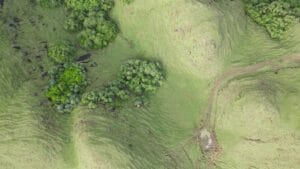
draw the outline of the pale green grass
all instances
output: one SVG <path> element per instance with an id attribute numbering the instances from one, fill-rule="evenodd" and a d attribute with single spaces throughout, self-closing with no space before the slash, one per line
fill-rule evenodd
<path id="1" fill-rule="evenodd" d="M 51 65 L 40 42 L 44 41 L 53 42 L 68 39 L 75 42 L 75 34 L 70 34 L 64 31 L 62 27 L 66 12 L 62 8 L 49 10 L 31 6 L 29 1 L 11 0 L 6 3 L 2 18 L 9 21 L 15 16 L 22 20 L 18 31 L 13 31 L 6 23 L 1 23 L 0 61 L 0 130 L 0 168 L 9 169 L 38 169 L 42 168 L 61 169 L 153 169 L 183 169 L 206 168 L 203 156 L 194 140 L 190 140 L 195 130 L 199 127 L 207 102 L 210 88 L 215 77 L 221 74 L 224 69 L 234 65 L 246 65 L 285 54 L 295 53 L 299 51 L 299 24 L 292 31 L 296 35 L 281 42 L 272 41 L 264 30 L 255 24 L 245 16 L 242 3 L 238 1 L 222 1 L 218 4 L 191 0 L 136 0 L 128 6 L 118 1 L 111 15 L 116 20 L 121 32 L 115 41 L 107 48 L 101 51 L 92 51 L 92 61 L 84 64 L 88 69 L 88 76 L 91 80 L 91 84 L 86 91 L 100 90 L 102 86 L 116 78 L 120 65 L 128 59 L 139 57 L 161 61 L 166 71 L 166 81 L 156 94 L 150 95 L 150 104 L 145 108 L 134 108 L 130 102 L 114 113 L 101 107 L 92 110 L 79 106 L 70 114 L 60 114 L 47 104 L 44 94 L 48 80 L 41 78 L 41 73 L 49 69 Z M 297 101 L 299 94 L 296 84 L 299 80 L 289 81 L 292 74 L 295 80 L 299 72 L 292 71 L 278 76 L 262 74 L 257 81 L 256 77 L 234 82 L 220 94 L 218 111 L 217 135 L 223 150 L 218 165 L 222 168 L 244 168 L 258 163 L 262 167 L 280 167 L 285 165 L 291 168 L 297 168 L 298 136 L 294 138 L 291 133 L 299 130 L 299 117 Z M 278 136 L 279 141 L 265 145 L 250 144 L 240 137 L 249 136 L 266 136 L 266 139 L 272 139 L 274 135 Z M 23 56 L 24 51 L 16 53 L 12 48 L 15 32 L 19 34 L 15 42 L 30 55 Z M 268 76 L 276 86 L 269 82 L 266 87 L 257 83 Z M 280 92 L 268 92 L 268 88 L 274 90 L 280 87 Z M 87 51 L 79 50 L 77 56 L 87 53 Z M 288 154 L 294 145 L 295 152 Z M 99 66 L 89 67 L 95 62 Z M 28 63 L 27 59 L 31 59 L 33 63 Z M 270 153 L 273 158 L 266 158 Z M 290 145 L 282 149 L 286 143 Z M 267 159 L 271 163 L 264 163 Z M 37 24 L 32 25 L 30 20 Z M 40 65 L 45 70 L 40 70 Z M 269 117 L 275 122 L 270 122 Z M 35 57 L 40 55 L 42 59 Z"/>
<path id="2" fill-rule="evenodd" d="M 299 114 L 299 105 L 296 100 L 298 99 L 300 87 L 299 84 L 299 70 L 295 69 L 280 70 L 278 74 L 271 72 L 231 82 L 220 94 L 218 101 L 217 115 L 216 120 L 216 130 L 219 142 L 222 148 L 221 155 L 218 164 L 218 168 L 226 169 L 233 168 L 263 168 L 286 169 L 284 168 L 296 169 L 300 167 L 299 158 L 300 147 L 299 140 L 300 133 L 299 126 L 300 121 Z"/>

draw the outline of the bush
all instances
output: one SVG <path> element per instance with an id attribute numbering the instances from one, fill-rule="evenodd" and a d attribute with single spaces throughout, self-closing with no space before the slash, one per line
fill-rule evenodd
<path id="1" fill-rule="evenodd" d="M 96 9 L 100 9 L 104 11 L 109 11 L 114 5 L 114 1 L 112 0 L 66 0 L 66 4 L 68 8 L 76 10 L 84 11 L 88 11 Z"/>
<path id="2" fill-rule="evenodd" d="M 47 96 L 52 103 L 56 105 L 59 111 L 63 112 L 67 112 L 71 110 L 80 100 L 80 97 L 82 93 L 87 85 L 87 81 L 85 76 L 85 72 L 84 68 L 79 65 L 75 64 L 64 64 L 66 65 L 59 66 L 54 69 L 50 72 L 51 79 L 49 85 L 48 91 L 47 92 Z"/>
<path id="3" fill-rule="evenodd" d="M 66 3 L 70 13 L 66 22 L 65 23 L 65 29 L 71 32 L 79 32 L 78 36 L 79 42 L 81 46 L 87 49 L 101 49 L 105 47 L 116 38 L 118 31 L 117 25 L 108 17 L 108 11 L 114 6 L 113 0 L 67 0 Z"/>
<path id="4" fill-rule="evenodd" d="M 100 48 L 101 49 L 105 47 L 116 38 L 118 31 L 117 27 L 115 23 L 105 18 L 105 14 L 103 12 L 99 12 L 91 11 L 93 12 L 89 12 L 88 16 L 84 19 L 83 24 L 84 29 L 78 34 L 79 41 L 81 46 L 88 49 L 96 49 Z"/>
<path id="5" fill-rule="evenodd" d="M 64 28 L 68 31 L 73 32 L 77 32 L 82 30 L 83 29 L 83 25 L 84 19 L 85 19 L 87 14 L 85 13 L 87 12 L 77 11 L 70 11 L 67 17 L 67 19 L 65 23 Z"/>
<path id="6" fill-rule="evenodd" d="M 134 104 L 138 107 L 145 104 L 147 99 L 146 98 L 147 94 L 154 92 L 157 88 L 161 86 L 164 79 L 161 66 L 158 62 L 154 62 L 141 60 L 135 59 L 137 60 L 131 60 L 122 65 L 118 80 L 114 81 L 107 86 L 105 86 L 103 90 L 99 91 L 94 91 L 87 93 L 83 96 L 82 103 L 89 106 L 90 108 L 94 108 L 98 104 L 110 105 L 114 106 L 119 104 L 119 103 L 128 99 L 131 97 L 134 99 Z"/>
<path id="7" fill-rule="evenodd" d="M 295 15 L 294 9 L 298 5 L 296 1 L 290 0 L 291 5 L 287 2 L 279 0 L 249 0 L 247 1 L 246 2 L 246 10 L 249 16 L 256 22 L 261 25 L 265 27 L 272 38 L 279 39 L 284 35 L 297 20 Z"/>
<path id="8" fill-rule="evenodd" d="M 102 91 L 94 91 L 84 94 L 82 98 L 82 102 L 84 105 L 88 105 L 89 108 L 95 108 L 99 103 L 105 105 L 110 105 L 115 107 L 116 103 L 124 101 L 128 99 L 129 98 L 129 94 L 127 90 L 123 88 L 122 84 L 118 81 L 115 81 L 113 82 L 107 86 L 106 85 Z"/>
<path id="9" fill-rule="evenodd" d="M 40 6 L 50 8 L 52 8 L 60 6 L 63 4 L 64 0 L 37 0 L 37 2 Z"/>
<path id="10" fill-rule="evenodd" d="M 164 78 L 162 71 L 161 65 L 157 62 L 154 62 L 136 59 L 137 60 L 131 60 L 127 62 L 123 65 L 121 67 L 121 71 L 120 78 L 122 82 L 130 91 L 134 93 L 139 95 L 155 91 L 158 87 L 160 87 Z"/>
<path id="11" fill-rule="evenodd" d="M 50 46 L 47 53 L 50 58 L 57 63 L 64 63 L 72 61 L 75 53 L 75 48 L 68 42 L 61 42 Z"/>

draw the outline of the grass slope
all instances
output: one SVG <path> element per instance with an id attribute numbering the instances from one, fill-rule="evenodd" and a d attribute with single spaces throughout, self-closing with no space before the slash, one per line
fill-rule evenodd
<path id="1" fill-rule="evenodd" d="M 281 169 L 288 168 L 294 169 L 299 168 L 299 153 L 300 149 L 299 138 L 300 134 L 299 125 L 300 121 L 297 100 L 299 96 L 299 69 L 287 69 L 278 72 L 278 75 L 273 72 L 262 74 L 255 76 L 233 81 L 221 92 L 218 101 L 218 114 L 216 118 L 216 130 L 221 145 L 223 154 L 218 163 L 218 168 L 250 168 L 248 167 Z"/>
<path id="2" fill-rule="evenodd" d="M 111 15 L 117 22 L 121 31 L 115 42 L 102 51 L 89 51 L 79 50 L 76 57 L 91 52 L 92 58 L 89 63 L 85 63 L 91 83 L 87 91 L 99 89 L 105 84 L 114 79 L 121 64 L 128 59 L 144 56 L 148 58 L 161 60 L 166 70 L 167 76 L 165 83 L 151 99 L 148 107 L 139 109 L 129 104 L 114 112 L 101 108 L 90 110 L 80 106 L 70 114 L 57 114 L 45 99 L 45 93 L 47 78 L 41 75 L 52 67 L 46 56 L 44 41 L 51 42 L 66 40 L 75 41 L 75 36 L 64 31 L 62 26 L 65 18 L 65 10 L 61 8 L 55 9 L 45 9 L 32 5 L 29 1 L 11 0 L 5 2 L 1 24 L 0 61 L 0 128 L 0 166 L 6 169 L 22 168 L 81 169 L 99 168 L 110 169 L 159 169 L 176 168 L 180 169 L 207 168 L 204 158 L 195 140 L 191 139 L 201 120 L 206 107 L 210 89 L 213 85 L 214 79 L 226 69 L 238 65 L 246 65 L 287 54 L 299 52 L 300 48 L 299 37 L 299 23 L 291 32 L 294 36 L 280 42 L 271 40 L 264 29 L 256 25 L 245 15 L 241 1 L 221 1 L 217 3 L 208 1 L 184 0 L 136 0 L 128 6 L 117 0 Z M 299 72 L 295 70 L 287 70 L 275 75 L 268 73 L 232 82 L 219 95 L 217 111 L 217 136 L 223 149 L 218 166 L 222 168 L 248 168 L 257 163 L 261 167 L 280 167 L 285 165 L 291 168 L 299 168 L 297 154 L 299 150 L 298 137 L 299 125 L 298 106 L 296 102 L 298 98 L 297 76 Z M 258 138 L 265 142 L 265 146 L 252 140 Z M 16 45 L 21 47 L 20 51 L 13 49 Z M 273 143 L 267 141 L 276 138 Z M 271 153 L 273 158 L 266 158 Z M 291 76 L 295 80 L 288 80 Z M 268 159 L 271 163 L 264 163 Z"/>

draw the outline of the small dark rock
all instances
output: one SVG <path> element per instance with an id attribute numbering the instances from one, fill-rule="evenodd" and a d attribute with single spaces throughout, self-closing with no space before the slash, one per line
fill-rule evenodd
<path id="1" fill-rule="evenodd" d="M 15 49 L 20 50 L 21 48 L 21 47 L 17 45 L 12 47 Z"/>
<path id="2" fill-rule="evenodd" d="M 76 59 L 77 62 L 80 62 L 85 61 L 89 59 L 91 59 L 89 58 L 93 55 L 91 53 L 87 53 L 87 54 L 81 56 Z"/>

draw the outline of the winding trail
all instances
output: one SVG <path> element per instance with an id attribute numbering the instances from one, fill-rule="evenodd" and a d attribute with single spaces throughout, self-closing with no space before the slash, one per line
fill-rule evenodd
<path id="1" fill-rule="evenodd" d="M 214 107 L 215 109 L 216 102 L 218 95 L 219 91 L 223 89 L 229 82 L 237 78 L 246 77 L 253 74 L 259 73 L 270 72 L 274 71 L 275 72 L 283 69 L 296 68 L 300 68 L 300 54 L 294 54 L 296 55 L 283 56 L 278 58 L 272 59 L 247 66 L 236 67 L 228 69 L 224 73 L 217 77 L 212 88 L 210 92 L 209 98 L 207 106 L 205 113 L 205 117 L 199 129 L 195 131 L 195 133 L 193 137 L 200 146 L 202 151 L 208 152 L 204 155 L 207 159 L 209 169 L 213 167 L 220 153 L 220 147 L 217 140 L 215 130 L 216 121 L 212 117 L 213 113 L 216 113 Z M 212 141 L 210 147 L 208 151 L 206 151 L 202 144 L 203 140 L 201 139 L 201 135 L 209 130 L 209 136 Z"/>
<path id="2" fill-rule="evenodd" d="M 296 54 L 298 55 L 285 56 L 277 58 L 247 66 L 243 67 L 237 67 L 231 68 L 225 71 L 223 74 L 216 78 L 213 88 L 211 89 L 204 120 L 203 120 L 201 125 L 201 129 L 206 129 L 211 132 L 212 132 L 215 137 L 215 123 L 211 118 L 213 113 L 215 113 L 214 111 L 214 107 L 216 100 L 218 94 L 221 89 L 232 80 L 239 77 L 248 76 L 252 74 L 273 71 L 278 71 L 282 69 L 292 68 L 296 68 L 300 67 L 300 54 Z M 197 131 L 197 135 L 198 137 L 201 132 Z M 213 139 L 216 141 L 216 138 Z M 217 142 L 214 143 L 217 144 Z"/>
<path id="3" fill-rule="evenodd" d="M 208 102 L 208 105 L 205 114 L 206 116 L 203 124 L 201 125 L 204 127 L 211 128 L 211 116 L 213 112 L 214 104 L 215 101 L 219 91 L 230 81 L 236 78 L 253 74 L 254 73 L 258 73 L 272 71 L 277 71 L 281 69 L 300 67 L 300 55 L 291 55 L 293 56 L 289 56 L 281 57 L 277 58 L 251 65 L 244 67 L 238 67 L 232 68 L 226 71 L 220 76 L 217 78 L 213 87 L 211 90 Z"/>

